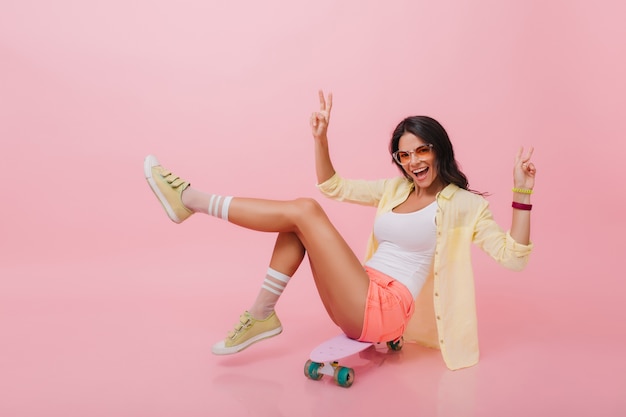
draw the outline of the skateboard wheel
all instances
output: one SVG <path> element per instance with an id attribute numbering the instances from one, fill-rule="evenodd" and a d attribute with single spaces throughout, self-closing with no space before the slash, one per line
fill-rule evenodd
<path id="1" fill-rule="evenodd" d="M 354 373 L 353 369 L 345 367 L 336 367 L 334 374 L 334 379 L 336 383 L 340 386 L 348 388 L 353 384 L 354 380 Z"/>
<path id="2" fill-rule="evenodd" d="M 401 350 L 403 346 L 403 338 L 401 335 L 401 337 L 393 341 L 387 342 L 387 345 L 390 350 L 397 351 Z"/>
<path id="3" fill-rule="evenodd" d="M 323 374 L 318 372 L 318 370 L 324 365 L 319 363 L 308 360 L 305 364 L 304 369 L 304 373 L 306 377 L 311 379 L 314 380 L 320 380 L 323 376 Z"/>

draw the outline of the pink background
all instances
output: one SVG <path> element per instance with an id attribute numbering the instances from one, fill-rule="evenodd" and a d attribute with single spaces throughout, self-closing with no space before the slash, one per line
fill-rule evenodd
<path id="1" fill-rule="evenodd" d="M 425 416 L 546 415 L 557 410 L 572 415 L 618 416 L 626 414 L 626 327 L 623 175 L 626 129 L 626 41 L 625 8 L 620 1 L 390 1 L 242 2 L 139 0 L 133 1 L 5 0 L 0 3 L 0 162 L 3 194 L 0 213 L 0 416 L 307 416 L 409 412 Z M 179 226 L 168 221 L 142 178 L 142 157 L 150 153 L 198 187 L 220 194 L 280 198 L 317 196 L 357 253 L 362 255 L 374 211 L 320 199 L 315 183 L 308 116 L 317 107 L 317 88 L 334 91 L 335 101 L 330 131 L 333 160 L 342 175 L 371 179 L 398 174 L 386 154 L 390 132 L 400 119 L 411 114 L 430 114 L 446 125 L 471 187 L 490 192 L 491 209 L 504 228 L 509 227 L 512 159 L 519 146 L 534 146 L 538 171 L 532 237 L 536 245 L 529 267 L 519 274 L 504 270 L 481 252 L 475 252 L 482 361 L 478 366 L 458 372 L 447 371 L 438 352 L 409 344 L 400 354 L 356 363 L 358 381 L 348 390 L 303 378 L 302 367 L 312 347 L 337 331 L 326 317 L 314 291 L 308 267 L 301 268 L 278 307 L 285 329 L 284 334 L 233 357 L 212 357 L 209 345 L 222 338 L 257 293 L 275 237 L 239 229 L 219 220 L 198 216 Z"/>

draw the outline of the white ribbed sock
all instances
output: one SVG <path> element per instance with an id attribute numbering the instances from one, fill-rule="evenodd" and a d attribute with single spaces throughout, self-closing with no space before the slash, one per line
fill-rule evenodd
<path id="1" fill-rule="evenodd" d="M 228 212 L 231 201 L 233 197 L 231 196 L 223 197 L 225 196 L 215 195 L 214 194 L 210 196 L 210 200 L 208 208 L 208 214 L 222 219 L 224 220 L 228 220 Z"/>
<path id="2" fill-rule="evenodd" d="M 266 275 L 256 300 L 249 312 L 257 319 L 264 319 L 272 313 L 279 298 L 282 294 L 291 277 L 275 270 L 270 267 L 267 271 Z"/>

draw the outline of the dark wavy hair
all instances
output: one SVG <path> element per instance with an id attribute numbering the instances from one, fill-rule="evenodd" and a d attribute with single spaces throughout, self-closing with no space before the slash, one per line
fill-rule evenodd
<path id="1" fill-rule="evenodd" d="M 433 145 L 433 149 L 436 157 L 436 164 L 437 174 L 444 184 L 454 184 L 466 190 L 479 194 L 481 193 L 470 189 L 468 180 L 465 174 L 461 171 L 455 158 L 452 144 L 446 131 L 440 123 L 431 117 L 425 116 L 410 116 L 401 121 L 394 130 L 390 142 L 389 147 L 390 155 L 398 150 L 399 142 L 400 138 L 406 133 L 410 133 L 418 137 L 426 143 Z M 410 176 L 392 157 L 392 161 L 400 170 L 407 179 L 413 181 Z"/>

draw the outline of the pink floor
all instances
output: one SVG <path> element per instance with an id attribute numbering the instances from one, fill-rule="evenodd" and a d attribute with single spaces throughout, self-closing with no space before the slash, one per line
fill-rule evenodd
<path id="1" fill-rule="evenodd" d="M 165 262 L 166 250 L 155 250 L 81 260 L 74 263 L 49 262 L 0 269 L 5 280 L 0 295 L 0 394 L 0 415 L 9 417 L 52 416 L 334 416 L 357 415 L 481 416 L 577 415 L 620 416 L 626 413 L 626 365 L 624 325 L 614 317 L 601 327 L 580 319 L 585 315 L 566 310 L 562 299 L 560 312 L 549 308 L 549 294 L 529 293 L 526 276 L 499 284 L 496 279 L 478 287 L 482 360 L 476 367 L 454 372 L 447 370 L 438 352 L 410 344 L 399 353 L 381 354 L 374 350 L 348 360 L 358 375 L 352 388 L 339 388 L 330 380 L 314 381 L 304 378 L 303 366 L 313 346 L 336 333 L 314 295 L 307 268 L 302 268 L 278 307 L 286 331 L 278 337 L 258 344 L 235 356 L 219 357 L 210 354 L 210 344 L 221 337 L 256 290 L 247 277 L 229 277 L 216 284 L 209 283 L 209 274 L 226 276 L 224 264 L 217 262 L 217 271 L 207 268 L 205 247 L 178 247 L 188 253 L 188 260 L 175 265 Z M 239 265 L 242 276 L 253 268 Z M 250 241 L 252 245 L 264 243 L 265 237 Z M 252 255 L 251 264 L 263 257 Z"/>

